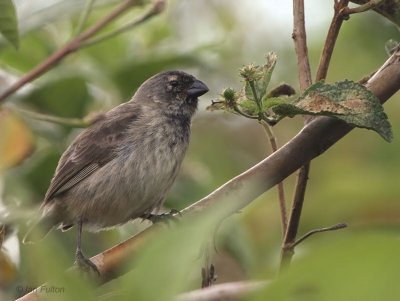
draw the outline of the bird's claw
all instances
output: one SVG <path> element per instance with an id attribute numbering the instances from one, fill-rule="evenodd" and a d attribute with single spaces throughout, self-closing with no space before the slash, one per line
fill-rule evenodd
<path id="1" fill-rule="evenodd" d="M 172 209 L 171 211 L 167 213 L 157 214 L 148 214 L 142 217 L 142 218 L 146 219 L 150 221 L 154 224 L 161 222 L 168 224 L 169 224 L 170 221 L 178 222 L 178 216 L 182 216 L 181 215 L 180 211 L 176 210 L 177 209 Z"/>
<path id="2" fill-rule="evenodd" d="M 93 272 L 98 276 L 100 277 L 101 276 L 100 272 L 95 264 L 89 259 L 85 257 L 80 251 L 76 252 L 76 261 L 75 263 L 82 272 L 89 274 L 92 272 Z"/>

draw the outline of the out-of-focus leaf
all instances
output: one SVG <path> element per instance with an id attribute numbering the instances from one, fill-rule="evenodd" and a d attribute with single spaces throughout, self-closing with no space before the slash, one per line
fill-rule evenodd
<path id="1" fill-rule="evenodd" d="M 36 156 L 31 168 L 24 174 L 24 178 L 26 185 L 30 187 L 32 191 L 36 193 L 39 197 L 43 197 L 46 192 L 61 154 L 56 148 L 49 148 L 45 154 Z"/>
<path id="2" fill-rule="evenodd" d="M 18 26 L 15 8 L 14 4 L 12 0 L 0 0 L 0 31 L 5 38 L 18 50 L 19 44 L 19 39 Z"/>
<path id="3" fill-rule="evenodd" d="M 0 287 L 3 287 L 10 283 L 15 279 L 16 275 L 16 268 L 14 264 L 12 262 L 7 253 L 0 249 Z"/>
<path id="4" fill-rule="evenodd" d="M 17 272 L 17 266 L 13 261 L 11 257 L 10 259 L 9 252 L 11 250 L 7 250 L 7 246 L 5 246 L 10 240 L 10 226 L 0 225 L 0 287 L 5 287 L 15 279 Z M 16 237 L 15 232 L 13 237 L 15 239 Z M 13 249 L 14 253 L 20 253 L 16 252 Z"/>
<path id="5" fill-rule="evenodd" d="M 91 102 L 91 98 L 87 88 L 85 79 L 78 76 L 70 76 L 68 77 L 60 78 L 47 83 L 33 91 L 24 98 L 24 102 L 34 105 L 40 112 L 47 113 L 62 117 L 82 117 L 86 115 L 86 108 Z"/>
<path id="6" fill-rule="evenodd" d="M 375 131 L 381 135 L 385 140 L 390 141 L 393 137 L 390 124 L 379 100 L 367 89 L 363 85 L 347 80 L 330 85 L 319 82 L 313 85 L 305 91 L 303 95 L 292 104 L 286 103 L 273 108 L 274 112 L 279 115 L 293 116 L 299 114 L 321 115 L 330 116 L 340 119 L 353 126 L 370 129 Z"/>
<path id="7" fill-rule="evenodd" d="M 51 54 L 55 49 L 54 41 L 50 37 L 46 32 L 38 31 L 40 32 L 33 32 L 25 36 L 21 40 L 20 47 L 18 53 L 11 48 L 2 48 L 2 62 L 6 64 L 12 68 L 16 69 L 22 72 L 27 72 L 38 64 Z"/>
<path id="8" fill-rule="evenodd" d="M 365 301 L 388 300 L 398 300 L 400 296 L 400 286 L 396 283 L 400 277 L 399 263 L 396 259 L 400 251 L 400 245 L 398 241 L 398 234 L 379 233 L 356 233 L 345 238 L 339 239 L 327 244 L 322 244 L 321 248 L 315 248 L 304 257 L 294 261 L 290 268 L 261 292 L 260 292 L 251 300 L 314 301 L 361 300 Z"/>
<path id="9" fill-rule="evenodd" d="M 211 240 L 216 226 L 224 214 L 223 212 L 228 209 L 218 206 L 213 210 L 199 216 L 188 218 L 183 218 L 175 225 L 163 230 L 154 237 L 149 242 L 140 252 L 135 258 L 133 263 L 134 267 L 128 274 L 120 279 L 123 283 L 115 283 L 116 287 L 122 287 L 126 289 L 118 291 L 124 295 L 117 298 L 120 300 L 140 300 L 153 301 L 162 299 L 166 301 L 171 300 L 175 300 L 175 296 L 179 293 L 189 288 L 200 284 L 200 273 L 203 262 L 202 257 L 205 245 Z"/>
<path id="10" fill-rule="evenodd" d="M 388 19 L 394 23 L 398 26 L 400 26 L 400 0 L 352 0 L 350 1 L 360 5 L 366 4 L 368 2 L 374 2 L 378 5 L 374 8 L 374 10 Z"/>
<path id="11" fill-rule="evenodd" d="M 32 133 L 22 120 L 8 110 L 2 109 L 4 110 L 0 110 L 0 173 L 6 169 L 20 164 L 25 158 L 29 156 L 33 149 L 34 145 Z"/>

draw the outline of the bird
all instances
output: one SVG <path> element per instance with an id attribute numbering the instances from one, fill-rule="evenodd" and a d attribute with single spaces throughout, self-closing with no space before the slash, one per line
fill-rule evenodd
<path id="1" fill-rule="evenodd" d="M 33 229 L 40 227 L 45 235 L 55 227 L 64 231 L 77 226 L 77 239 L 75 257 L 77 265 L 84 270 L 92 270 L 100 274 L 95 264 L 85 257 L 82 251 L 82 230 L 95 231 L 112 228 L 138 218 L 151 220 L 158 215 L 153 213 L 159 209 L 176 178 L 189 144 L 192 118 L 198 107 L 198 98 L 209 91 L 207 85 L 184 71 L 165 71 L 152 76 L 139 87 L 130 100 L 115 107 L 94 120 L 92 124 L 81 132 L 72 142 L 62 155 L 40 208 L 40 218 L 24 237 L 24 243 L 34 241 Z"/>

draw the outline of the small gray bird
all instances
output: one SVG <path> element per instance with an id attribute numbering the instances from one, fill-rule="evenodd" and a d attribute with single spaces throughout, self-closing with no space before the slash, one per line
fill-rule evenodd
<path id="1" fill-rule="evenodd" d="M 131 100 L 116 107 L 109 111 L 78 135 L 61 157 L 41 207 L 42 215 L 39 223 L 46 232 L 55 227 L 66 230 L 77 224 L 77 238 L 76 261 L 79 266 L 98 271 L 95 265 L 82 254 L 81 239 L 82 228 L 92 231 L 113 227 L 137 218 L 152 218 L 152 212 L 161 206 L 177 175 L 189 143 L 191 119 L 197 108 L 198 97 L 209 91 L 205 84 L 189 74 L 179 71 L 167 71 L 155 75 L 141 85 Z M 29 241 L 32 231 L 28 231 L 24 241 Z"/>

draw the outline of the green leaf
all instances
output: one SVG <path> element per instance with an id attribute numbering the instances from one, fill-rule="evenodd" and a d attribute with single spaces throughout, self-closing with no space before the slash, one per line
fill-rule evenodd
<path id="1" fill-rule="evenodd" d="M 371 1 L 376 3 L 376 7 L 374 9 L 376 12 L 382 15 L 394 23 L 398 26 L 400 26 L 400 0 L 351 0 L 351 2 L 361 5 L 365 4 Z"/>
<path id="2" fill-rule="evenodd" d="M 266 56 L 267 64 L 263 66 L 264 71 L 263 74 L 262 80 L 259 82 L 257 86 L 259 91 L 260 96 L 258 97 L 263 98 L 269 85 L 272 75 L 274 69 L 277 61 L 277 57 L 276 53 L 272 52 L 269 52 Z"/>
<path id="3" fill-rule="evenodd" d="M 117 300 L 141 300 L 152 301 L 160 300 L 169 301 L 176 300 L 176 295 L 191 288 L 198 286 L 200 282 L 199 276 L 204 259 L 202 258 L 204 250 L 211 241 L 216 227 L 222 218 L 230 205 L 228 202 L 226 207 L 219 205 L 199 216 L 182 217 L 179 222 L 165 229 L 161 229 L 152 239 L 147 241 L 144 247 L 140 249 L 131 263 L 131 271 L 125 276 L 121 277 L 114 282 L 114 289 L 111 291 L 118 291 L 123 294 Z M 121 287 L 126 290 L 120 290 Z"/>
<path id="4" fill-rule="evenodd" d="M 302 110 L 300 110 L 290 103 L 288 98 L 280 97 L 272 97 L 268 98 L 265 98 L 265 100 L 263 100 L 263 112 L 265 112 L 273 107 L 274 113 L 276 108 L 278 111 L 279 109 L 283 110 L 285 108 L 292 110 L 291 108 L 294 107 L 293 110 L 297 111 L 295 112 L 299 112 Z M 281 115 L 288 116 L 291 114 L 278 114 Z M 301 113 L 297 113 L 293 115 L 299 114 L 303 114 Z"/>
<path id="5" fill-rule="evenodd" d="M 246 98 L 250 100 L 255 101 L 255 99 L 249 82 L 247 80 L 245 83 L 245 86 L 244 90 Z"/>
<path id="6" fill-rule="evenodd" d="M 15 7 L 12 0 L 0 0 L 0 31 L 7 41 L 11 43 L 17 50 L 19 46 L 18 22 L 17 21 Z"/>
<path id="7" fill-rule="evenodd" d="M 259 110 L 257 105 L 255 101 L 251 100 L 243 100 L 238 103 L 238 106 L 241 110 L 249 115 L 253 116 L 257 116 Z"/>
<path id="8" fill-rule="evenodd" d="M 351 235 L 347 235 L 332 242 L 328 241 L 320 247 L 306 250 L 302 256 L 297 257 L 290 268 L 253 297 L 251 301 L 266 300 L 295 301 L 314 301 L 361 300 L 365 301 L 386 300 L 399 300 L 400 294 L 400 287 L 397 283 L 400 276 L 399 266 L 396 259 L 400 251 L 397 234 L 384 232 L 372 232 L 362 233 L 354 231 Z M 304 246 L 311 243 L 307 241 Z"/>
<path id="9" fill-rule="evenodd" d="M 280 115 L 289 116 L 300 114 L 318 115 L 331 116 L 340 119 L 353 126 L 363 128 L 374 130 L 386 140 L 391 141 L 393 137 L 390 124 L 379 100 L 367 89 L 363 85 L 347 80 L 330 85 L 319 82 L 313 85 L 300 97 L 292 104 L 288 103 L 279 105 L 273 108 L 274 112 Z"/>
<path id="10" fill-rule="evenodd" d="M 57 78 L 47 82 L 37 88 L 23 98 L 24 103 L 28 103 L 33 106 L 42 113 L 52 114 L 61 117 L 82 117 L 86 116 L 88 107 L 91 103 L 92 99 L 89 93 L 86 83 L 85 78 L 71 74 L 64 77 Z"/>

